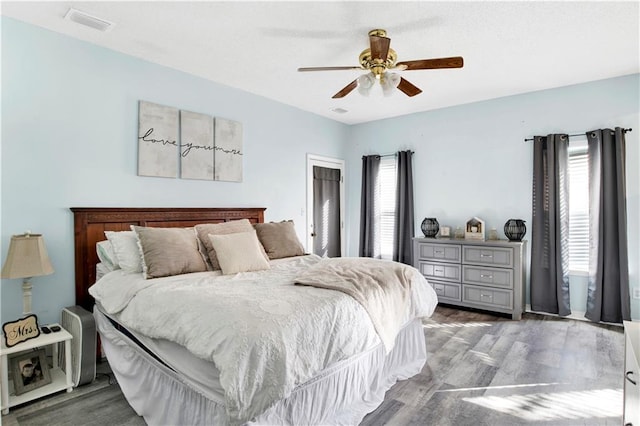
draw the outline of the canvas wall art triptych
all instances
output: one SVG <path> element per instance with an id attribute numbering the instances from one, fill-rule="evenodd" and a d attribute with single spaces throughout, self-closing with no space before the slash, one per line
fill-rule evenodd
<path id="1" fill-rule="evenodd" d="M 146 176 L 238 182 L 242 182 L 242 152 L 243 136 L 241 123 L 227 119 L 219 118 L 144 101 L 139 101 L 138 176 Z"/>

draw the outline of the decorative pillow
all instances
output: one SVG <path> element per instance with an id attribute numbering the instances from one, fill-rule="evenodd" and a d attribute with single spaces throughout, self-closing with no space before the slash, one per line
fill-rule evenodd
<path id="1" fill-rule="evenodd" d="M 132 230 L 138 235 L 139 247 L 142 254 L 143 263 L 143 271 L 146 279 L 163 277 L 195 272 L 203 272 L 207 270 L 206 265 L 198 249 L 198 242 L 195 234 L 192 229 L 178 228 L 162 228 L 142 227 L 131 225 Z"/>
<path id="2" fill-rule="evenodd" d="M 270 269 L 270 266 L 261 249 L 260 243 L 256 235 L 256 233 L 253 229 L 249 232 L 245 232 L 222 235 L 209 235 L 210 241 L 215 250 L 218 261 L 224 275 L 234 274 L 240 272 L 246 272 Z"/>
<path id="3" fill-rule="evenodd" d="M 122 231 L 118 232 L 114 231 L 104 231 L 105 235 L 111 244 L 117 260 L 117 263 L 122 270 L 128 273 L 135 273 L 142 272 L 142 261 L 136 235 L 133 231 Z"/>
<path id="4" fill-rule="evenodd" d="M 199 239 L 205 247 L 206 251 L 212 270 L 221 270 L 216 254 L 216 251 L 210 240 L 209 235 L 226 235 L 235 233 L 248 232 L 254 231 L 253 227 L 248 219 L 241 219 L 243 220 L 238 220 L 213 224 L 200 224 L 195 226 L 196 231 Z M 268 258 L 262 247 L 259 247 L 266 261 Z"/>
<path id="5" fill-rule="evenodd" d="M 108 273 L 112 272 L 115 269 L 112 269 L 102 262 L 96 264 L 96 282 L 99 281 L 102 277 Z"/>
<path id="6" fill-rule="evenodd" d="M 257 235 L 269 258 L 274 259 L 304 255 L 304 248 L 298 239 L 293 221 L 290 220 L 277 223 L 273 222 L 254 225 Z"/>
<path id="7" fill-rule="evenodd" d="M 120 269 L 112 244 L 109 240 L 105 240 L 97 243 L 96 248 L 97 254 L 100 261 L 107 268 L 111 271 L 116 269 Z"/>
<path id="8" fill-rule="evenodd" d="M 197 232 L 194 227 L 189 229 L 191 229 L 191 230 L 194 234 L 198 242 L 198 250 L 205 264 L 208 271 L 213 271 L 213 266 L 212 266 L 210 261 L 209 260 L 208 251 L 202 240 L 199 237 Z M 208 242 L 208 235 L 206 239 Z"/>

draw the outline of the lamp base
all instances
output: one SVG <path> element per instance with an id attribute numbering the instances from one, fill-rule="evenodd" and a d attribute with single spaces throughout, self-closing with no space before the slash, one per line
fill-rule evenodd
<path id="1" fill-rule="evenodd" d="M 32 285 L 29 278 L 25 278 L 22 285 L 23 295 L 23 315 L 27 315 L 31 313 L 32 305 Z"/>

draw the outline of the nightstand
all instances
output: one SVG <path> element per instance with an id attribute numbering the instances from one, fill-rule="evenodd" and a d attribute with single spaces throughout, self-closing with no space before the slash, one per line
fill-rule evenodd
<path id="1" fill-rule="evenodd" d="M 73 389 L 71 359 L 70 355 L 65 357 L 65 367 L 66 374 L 58 365 L 58 344 L 63 341 L 65 345 L 65 354 L 71 354 L 71 339 L 74 337 L 62 327 L 60 331 L 47 334 L 42 333 L 37 338 L 22 342 L 10 348 L 7 348 L 3 339 L 0 349 L 1 395 L 1 404 L 2 414 L 9 414 L 9 408 L 65 389 L 70 393 Z M 9 355 L 41 347 L 52 346 L 53 367 L 50 371 L 51 379 L 51 383 L 32 390 L 20 395 L 15 395 L 13 388 L 13 382 L 9 387 L 8 360 Z"/>

